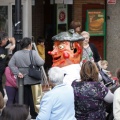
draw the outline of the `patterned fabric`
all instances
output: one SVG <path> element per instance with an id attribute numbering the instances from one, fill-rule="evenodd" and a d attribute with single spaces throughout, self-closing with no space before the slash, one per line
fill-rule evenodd
<path id="1" fill-rule="evenodd" d="M 75 101 L 75 116 L 77 119 L 78 120 L 105 120 L 105 104 L 104 100 L 103 100 L 106 95 L 108 92 L 108 90 L 102 83 L 98 82 L 76 82 L 75 80 L 72 84 L 72 85 L 74 89 Z"/>
<path id="2" fill-rule="evenodd" d="M 84 62 L 85 61 L 89 61 L 94 62 L 93 53 L 90 47 L 86 47 L 88 48 L 83 48 L 83 52 L 82 61 Z"/>

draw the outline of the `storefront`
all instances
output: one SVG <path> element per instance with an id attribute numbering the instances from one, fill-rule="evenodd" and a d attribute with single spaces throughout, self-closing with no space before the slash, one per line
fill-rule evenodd
<path id="1" fill-rule="evenodd" d="M 68 30 L 70 25 L 70 22 L 73 20 L 79 20 L 82 24 L 82 31 L 86 30 L 86 19 L 87 21 L 86 15 L 87 17 L 87 12 L 85 11 L 92 9 L 104 9 L 105 11 L 105 0 L 100 0 L 102 1 L 96 0 L 90 0 L 92 1 L 84 0 L 74 0 L 72 4 L 65 4 L 65 3 L 61 5 L 55 2 L 56 0 L 21 0 L 22 2 L 22 23 L 23 37 L 26 36 L 32 37 L 33 35 L 35 42 L 39 35 L 40 36 L 44 37 L 46 41 L 45 46 L 46 46 L 46 64 L 48 61 L 48 67 L 51 62 L 52 62 L 50 57 L 47 53 L 47 51 L 51 50 L 52 48 L 52 44 L 51 40 L 52 36 L 63 30 L 64 31 Z M 9 37 L 10 36 L 13 36 L 14 30 L 15 21 L 14 16 L 15 18 L 15 0 L 0 0 L 0 19 L 2 19 L 0 24 L 1 30 L 8 32 Z M 103 36 L 91 36 L 90 42 L 93 42 L 96 46 L 102 58 L 102 59 L 106 58 L 106 44 L 105 37 Z M 69 0 L 63 0 L 68 2 Z M 57 0 L 60 1 L 64 1 L 62 0 Z"/>

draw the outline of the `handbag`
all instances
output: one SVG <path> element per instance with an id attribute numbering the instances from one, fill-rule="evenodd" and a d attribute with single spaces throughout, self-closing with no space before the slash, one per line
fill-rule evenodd
<path id="1" fill-rule="evenodd" d="M 106 87 L 113 85 L 113 80 L 102 70 L 103 69 L 99 67 L 98 63 L 96 63 L 97 66 L 99 70 L 99 72 L 102 78 L 102 80 Z"/>
<path id="2" fill-rule="evenodd" d="M 28 76 L 29 76 L 37 80 L 41 80 L 42 79 L 41 72 L 41 67 L 38 66 L 33 64 L 33 60 L 32 51 L 32 49 L 29 53 L 31 64 L 29 65 Z"/>
<path id="3" fill-rule="evenodd" d="M 103 71 L 101 68 L 100 71 L 99 71 L 102 77 L 102 79 L 106 87 L 107 86 L 108 88 L 108 86 L 113 85 L 113 80 L 104 72 Z"/>

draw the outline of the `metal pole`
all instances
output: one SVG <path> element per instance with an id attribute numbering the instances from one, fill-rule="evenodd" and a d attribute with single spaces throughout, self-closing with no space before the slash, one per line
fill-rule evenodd
<path id="1" fill-rule="evenodd" d="M 17 51 L 21 49 L 20 42 L 20 41 L 22 38 L 22 29 L 21 14 L 21 0 L 15 0 L 15 27 L 14 36 L 16 40 L 16 46 L 15 51 Z M 23 99 L 24 93 L 23 89 L 24 91 L 24 87 L 23 83 L 24 79 L 22 79 L 18 78 L 18 102 L 19 104 L 23 104 Z"/>
<path id="2" fill-rule="evenodd" d="M 21 21 L 21 0 L 15 0 L 15 31 L 14 31 L 14 36 L 16 38 L 16 43 L 18 43 L 19 44 L 21 38 L 22 39 L 22 21 Z M 18 50 L 18 48 L 16 50 Z M 19 45 L 19 46 L 21 46 Z"/>
<path id="3" fill-rule="evenodd" d="M 19 104 L 23 104 L 24 102 L 23 98 L 25 97 L 23 96 L 24 94 L 23 95 L 24 91 L 23 79 L 19 78 L 18 79 L 18 102 Z"/>

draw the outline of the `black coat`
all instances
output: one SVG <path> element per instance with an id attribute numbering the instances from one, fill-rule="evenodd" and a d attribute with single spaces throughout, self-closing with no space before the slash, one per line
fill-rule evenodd
<path id="1" fill-rule="evenodd" d="M 101 60 L 99 59 L 101 59 L 97 49 L 93 43 L 89 43 L 89 45 L 93 53 L 94 62 L 97 62 Z"/>

